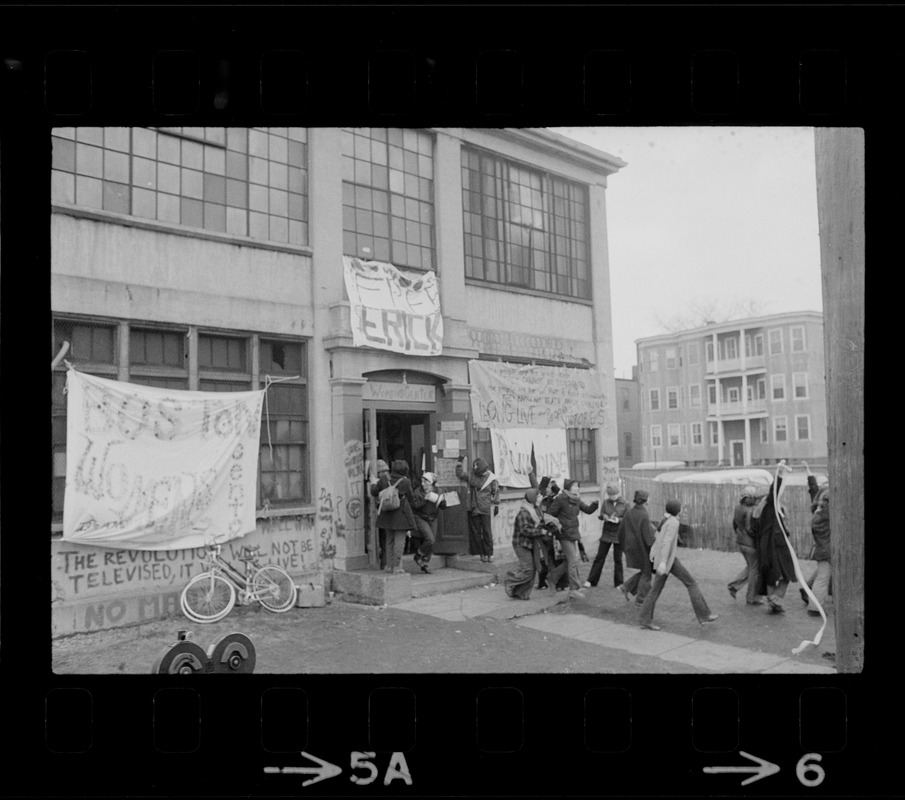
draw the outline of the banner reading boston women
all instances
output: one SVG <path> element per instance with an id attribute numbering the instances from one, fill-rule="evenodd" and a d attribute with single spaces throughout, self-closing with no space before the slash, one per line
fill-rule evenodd
<path id="1" fill-rule="evenodd" d="M 179 550 L 237 538 L 255 530 L 256 482 L 264 390 L 218 393 L 164 389 L 99 378 L 70 369 L 67 374 L 67 455 L 62 539 L 83 544 L 141 550 Z"/>

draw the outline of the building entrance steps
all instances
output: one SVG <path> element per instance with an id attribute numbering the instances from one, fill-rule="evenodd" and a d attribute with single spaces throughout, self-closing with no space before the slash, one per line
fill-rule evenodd
<path id="1" fill-rule="evenodd" d="M 485 571 L 472 571 L 443 567 L 438 562 L 429 575 L 424 573 L 407 557 L 403 562 L 404 574 L 390 574 L 380 570 L 334 571 L 332 579 L 332 589 L 344 600 L 375 605 L 392 605 L 413 599 L 455 592 L 496 583 L 496 575 Z"/>

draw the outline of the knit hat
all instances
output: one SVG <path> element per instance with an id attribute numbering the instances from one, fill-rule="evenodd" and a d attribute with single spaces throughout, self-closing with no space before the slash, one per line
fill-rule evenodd
<path id="1" fill-rule="evenodd" d="M 381 472 L 389 472 L 389 467 L 386 461 L 382 460 L 383 459 L 378 459 L 376 463 L 376 470 L 378 474 Z"/>
<path id="2" fill-rule="evenodd" d="M 526 492 L 524 496 L 525 500 L 531 505 L 535 505 L 539 494 L 538 490 L 534 488 L 529 488 Z"/>
<path id="3" fill-rule="evenodd" d="M 437 480 L 437 475 L 432 472 L 424 472 L 422 476 L 422 480 L 427 480 L 431 485 L 436 484 Z"/>
<path id="4" fill-rule="evenodd" d="M 609 484 L 606 488 L 606 494 L 611 497 L 618 497 L 619 493 L 620 493 L 618 487 Z"/>
<path id="5" fill-rule="evenodd" d="M 674 498 L 667 501 L 665 507 L 666 512 L 674 516 L 678 514 L 681 510 L 681 502 L 677 499 Z"/>
<path id="6" fill-rule="evenodd" d="M 577 482 L 575 479 L 568 478 L 563 481 L 563 488 L 567 491 L 571 490 L 572 488 Z"/>
<path id="7" fill-rule="evenodd" d="M 746 485 L 742 491 L 741 497 L 755 497 L 756 491 L 755 487 L 752 485 Z"/>
<path id="8" fill-rule="evenodd" d="M 633 502 L 638 505 L 645 503 L 649 498 L 649 493 L 644 490 L 637 490 L 634 495 Z"/>

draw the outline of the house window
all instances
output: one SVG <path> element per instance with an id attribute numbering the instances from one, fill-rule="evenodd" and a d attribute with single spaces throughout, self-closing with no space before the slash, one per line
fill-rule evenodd
<path id="1" fill-rule="evenodd" d="M 662 447 L 662 425 L 651 425 L 651 447 Z"/>
<path id="2" fill-rule="evenodd" d="M 725 344 L 725 349 L 726 359 L 729 360 L 738 358 L 738 343 L 736 337 L 731 337 L 724 340 Z"/>
<path id="3" fill-rule="evenodd" d="M 795 399 L 808 399 L 808 377 L 807 373 L 793 373 L 793 395 Z"/>
<path id="4" fill-rule="evenodd" d="M 699 361 L 699 354 L 698 345 L 695 341 L 687 344 L 687 350 L 688 364 L 691 366 L 698 365 Z"/>
<path id="5" fill-rule="evenodd" d="M 660 404 L 659 389 L 650 389 L 650 411 L 656 411 L 660 410 Z"/>
<path id="6" fill-rule="evenodd" d="M 689 387 L 689 403 L 691 408 L 701 408 L 701 384 L 691 384 Z"/>
<path id="7" fill-rule="evenodd" d="M 805 328 L 802 326 L 794 326 L 790 328 L 790 332 L 791 352 L 805 352 L 806 348 L 805 335 Z"/>
<path id="8" fill-rule="evenodd" d="M 649 371 L 653 372 L 658 371 L 659 367 L 659 351 L 655 349 L 650 349 L 648 353 Z"/>
<path id="9" fill-rule="evenodd" d="M 717 389 L 715 383 L 708 383 L 708 401 L 711 406 L 715 406 L 717 403 Z"/>
<path id="10" fill-rule="evenodd" d="M 570 428 L 567 432 L 570 476 L 581 483 L 596 483 L 597 479 L 596 472 L 596 455 L 594 435 L 594 429 L 582 428 Z"/>
<path id="11" fill-rule="evenodd" d="M 701 422 L 692 422 L 691 427 L 692 445 L 702 445 L 703 441 L 703 427 Z"/>
<path id="12" fill-rule="evenodd" d="M 623 410 L 630 410 L 630 394 L 628 388 L 621 388 L 622 402 L 622 406 Z"/>
<path id="13" fill-rule="evenodd" d="M 143 128 L 54 128 L 51 186 L 52 201 L 262 240 L 301 245 L 308 243 L 307 172 L 307 128 L 212 128 L 190 127 Z"/>
<path id="14" fill-rule="evenodd" d="M 679 398 L 678 387 L 667 387 L 667 405 L 669 409 L 679 409 Z"/>
<path id="15" fill-rule="evenodd" d="M 796 436 L 797 440 L 802 441 L 810 440 L 810 419 L 809 415 L 796 415 L 795 419 L 796 423 Z"/>
<path id="16" fill-rule="evenodd" d="M 188 329 L 158 328 L 139 323 L 80 321 L 56 319 L 53 326 L 53 354 L 65 340 L 71 343 L 66 359 L 86 373 L 167 389 L 188 389 L 190 366 L 197 370 L 199 391 L 241 391 L 264 385 L 266 374 L 281 380 L 268 388 L 265 407 L 269 415 L 269 430 L 262 419 L 259 494 L 259 507 L 268 501 L 274 506 L 304 505 L 311 501 L 308 440 L 307 351 L 304 340 L 260 338 L 257 373 L 252 372 L 251 351 L 258 337 L 248 334 L 198 333 L 197 363 L 189 365 Z M 65 364 L 54 369 L 52 404 L 53 460 L 52 477 L 52 520 L 59 522 L 62 518 L 66 468 L 66 431 Z M 118 354 L 128 352 L 128 364 L 119 363 Z"/>
<path id="17" fill-rule="evenodd" d="M 466 277 L 505 285 L 524 287 L 566 296 L 588 298 L 590 293 L 588 213 L 587 187 L 488 153 L 469 148 L 462 148 L 462 173 Z"/>
<path id="18" fill-rule="evenodd" d="M 666 369 L 674 369 L 677 365 L 677 353 L 675 347 L 667 347 L 665 350 L 665 365 Z"/>
<path id="19" fill-rule="evenodd" d="M 745 337 L 745 353 L 746 357 L 754 357 L 763 356 L 763 334 L 754 334 L 756 335 L 747 334 Z"/>
<path id="20" fill-rule="evenodd" d="M 714 360 L 714 347 L 713 342 L 710 338 L 705 343 L 705 357 L 708 364 L 712 363 Z"/>
<path id="21" fill-rule="evenodd" d="M 624 458 L 633 458 L 632 432 L 625 432 L 623 436 L 624 440 Z"/>
<path id="22" fill-rule="evenodd" d="M 343 166 L 343 250 L 345 254 L 426 270 L 435 269 L 434 257 L 433 138 L 429 133 L 412 129 L 388 128 L 345 128 L 342 132 Z"/>
<path id="23" fill-rule="evenodd" d="M 786 400 L 785 389 L 785 375 L 783 374 L 770 375 L 771 385 L 771 396 L 774 401 Z"/>
<path id="24" fill-rule="evenodd" d="M 728 387 L 728 399 L 729 403 L 737 404 L 740 400 L 740 391 L 738 387 Z"/>
<path id="25" fill-rule="evenodd" d="M 711 446 L 715 446 L 719 444 L 719 434 L 718 423 L 714 422 L 709 423 L 710 433 L 710 442 Z"/>
<path id="26" fill-rule="evenodd" d="M 787 429 L 787 420 L 786 416 L 773 417 L 773 423 L 774 442 L 784 442 L 788 440 Z"/>
<path id="27" fill-rule="evenodd" d="M 668 427 L 668 447 L 678 447 L 680 444 L 680 424 L 670 424 Z"/>
<path id="28" fill-rule="evenodd" d="M 782 329 L 774 329 L 769 331 L 769 351 L 770 355 L 778 355 L 783 353 L 783 346 Z"/>
<path id="29" fill-rule="evenodd" d="M 758 379 L 755 384 L 756 388 L 755 399 L 761 400 L 765 400 L 766 396 L 766 383 L 765 379 Z"/>

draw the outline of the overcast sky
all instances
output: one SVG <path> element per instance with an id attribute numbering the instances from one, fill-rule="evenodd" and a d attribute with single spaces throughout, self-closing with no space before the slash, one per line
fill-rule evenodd
<path id="1" fill-rule="evenodd" d="M 761 314 L 822 309 L 813 128 L 746 127 L 624 128 L 555 128 L 551 129 L 624 160 L 628 165 L 608 179 L 607 216 L 616 377 L 629 377 L 636 360 L 635 340 L 667 332 L 660 323 L 688 313 L 693 303 L 712 303 L 726 309 L 753 297 Z"/>

